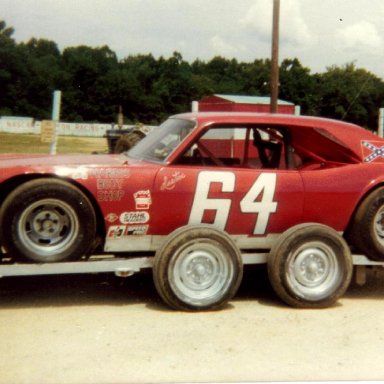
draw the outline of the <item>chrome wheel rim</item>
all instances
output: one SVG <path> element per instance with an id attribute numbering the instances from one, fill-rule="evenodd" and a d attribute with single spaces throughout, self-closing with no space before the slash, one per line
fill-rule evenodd
<path id="1" fill-rule="evenodd" d="M 378 211 L 375 216 L 374 219 L 374 232 L 379 243 L 383 246 L 384 246 L 384 206 L 382 206 Z"/>
<path id="2" fill-rule="evenodd" d="M 168 269 L 169 281 L 174 294 L 181 300 L 186 303 L 196 306 L 207 306 L 218 302 L 225 294 L 231 283 L 234 273 L 234 267 L 230 261 L 231 259 L 227 250 L 214 240 L 205 239 L 202 241 L 194 241 L 188 242 L 181 248 L 174 255 Z"/>
<path id="3" fill-rule="evenodd" d="M 79 222 L 76 213 L 72 207 L 61 200 L 55 199 L 44 199 L 35 202 L 27 207 L 22 213 L 18 222 L 18 233 L 22 244 L 33 252 L 45 257 L 49 257 L 70 247 L 74 242 L 77 236 L 79 228 Z"/>
<path id="4" fill-rule="evenodd" d="M 331 246 L 321 242 L 311 242 L 300 247 L 291 254 L 287 263 L 286 276 L 288 285 L 291 291 L 297 296 L 310 301 L 318 301 L 326 298 L 335 291 L 342 281 L 342 272 L 339 265 L 337 256 Z"/>

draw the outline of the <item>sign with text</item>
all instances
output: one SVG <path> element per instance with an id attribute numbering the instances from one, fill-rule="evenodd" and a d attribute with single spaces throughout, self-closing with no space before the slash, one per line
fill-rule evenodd
<path id="1" fill-rule="evenodd" d="M 43 120 L 41 123 L 41 142 L 46 143 L 52 143 L 55 141 L 56 137 L 56 124 L 54 121 L 50 120 Z"/>

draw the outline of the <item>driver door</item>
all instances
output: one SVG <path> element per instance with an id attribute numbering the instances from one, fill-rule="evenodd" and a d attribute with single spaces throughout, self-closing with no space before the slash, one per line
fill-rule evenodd
<path id="1" fill-rule="evenodd" d="M 152 224 L 156 230 L 165 235 L 182 226 L 197 224 L 208 224 L 244 239 L 249 248 L 256 244 L 252 239 L 264 239 L 279 233 L 301 221 L 303 206 L 303 183 L 298 171 L 286 169 L 283 158 L 275 169 L 263 168 L 252 135 L 252 130 L 248 127 L 232 128 L 221 127 L 213 128 L 189 147 L 189 149 L 172 164 L 162 168 L 157 174 L 154 187 L 154 207 L 157 214 L 152 220 Z"/>

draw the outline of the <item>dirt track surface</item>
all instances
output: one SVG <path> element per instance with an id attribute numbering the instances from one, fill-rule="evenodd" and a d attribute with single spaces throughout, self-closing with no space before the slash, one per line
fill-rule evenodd
<path id="1" fill-rule="evenodd" d="M 186 313 L 169 310 L 159 301 L 150 274 L 139 274 L 124 280 L 110 275 L 61 276 L 9 278 L 0 280 L 0 383 L 107 383 L 154 382 L 205 382 L 305 380 L 384 380 L 384 368 L 382 361 L 384 354 L 384 275 L 370 275 L 364 288 L 353 284 L 343 299 L 334 307 L 323 310 L 298 310 L 287 307 L 275 296 L 267 281 L 265 270 L 252 268 L 247 271 L 239 292 L 227 307 L 218 312 Z"/>

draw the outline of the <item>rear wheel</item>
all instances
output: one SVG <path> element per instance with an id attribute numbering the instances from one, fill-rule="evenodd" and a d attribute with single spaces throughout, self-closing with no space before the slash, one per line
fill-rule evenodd
<path id="1" fill-rule="evenodd" d="M 192 226 L 182 228 L 174 232 L 156 254 L 153 272 L 154 281 L 158 292 L 164 301 L 170 306 L 176 309 L 189 310 L 200 310 L 217 308 L 224 305 L 236 292 L 241 282 L 243 269 L 241 256 L 239 250 L 229 236 L 222 232 L 206 226 Z"/>
<path id="2" fill-rule="evenodd" d="M 277 242 L 272 248 L 268 261 L 268 270 L 270 281 L 275 291 L 282 300 L 295 307 L 310 308 L 320 308 L 329 306 L 336 302 L 344 293 L 348 287 L 352 276 L 353 264 L 349 248 L 343 238 L 331 228 L 318 224 L 305 224 L 294 227 L 283 233 Z"/>
<path id="3" fill-rule="evenodd" d="M 96 220 L 93 208 L 87 197 L 78 189 L 69 183 L 55 179 L 37 179 L 25 183 L 18 187 L 6 198 L 0 212 L 1 242 L 8 254 L 14 258 L 40 262 L 54 262 L 78 258 L 86 254 L 94 243 L 96 227 Z"/>
<path id="4" fill-rule="evenodd" d="M 371 193 L 360 205 L 356 213 L 348 236 L 351 243 L 361 252 L 369 258 L 373 260 L 382 261 L 384 260 L 384 188 L 379 188 Z"/>

